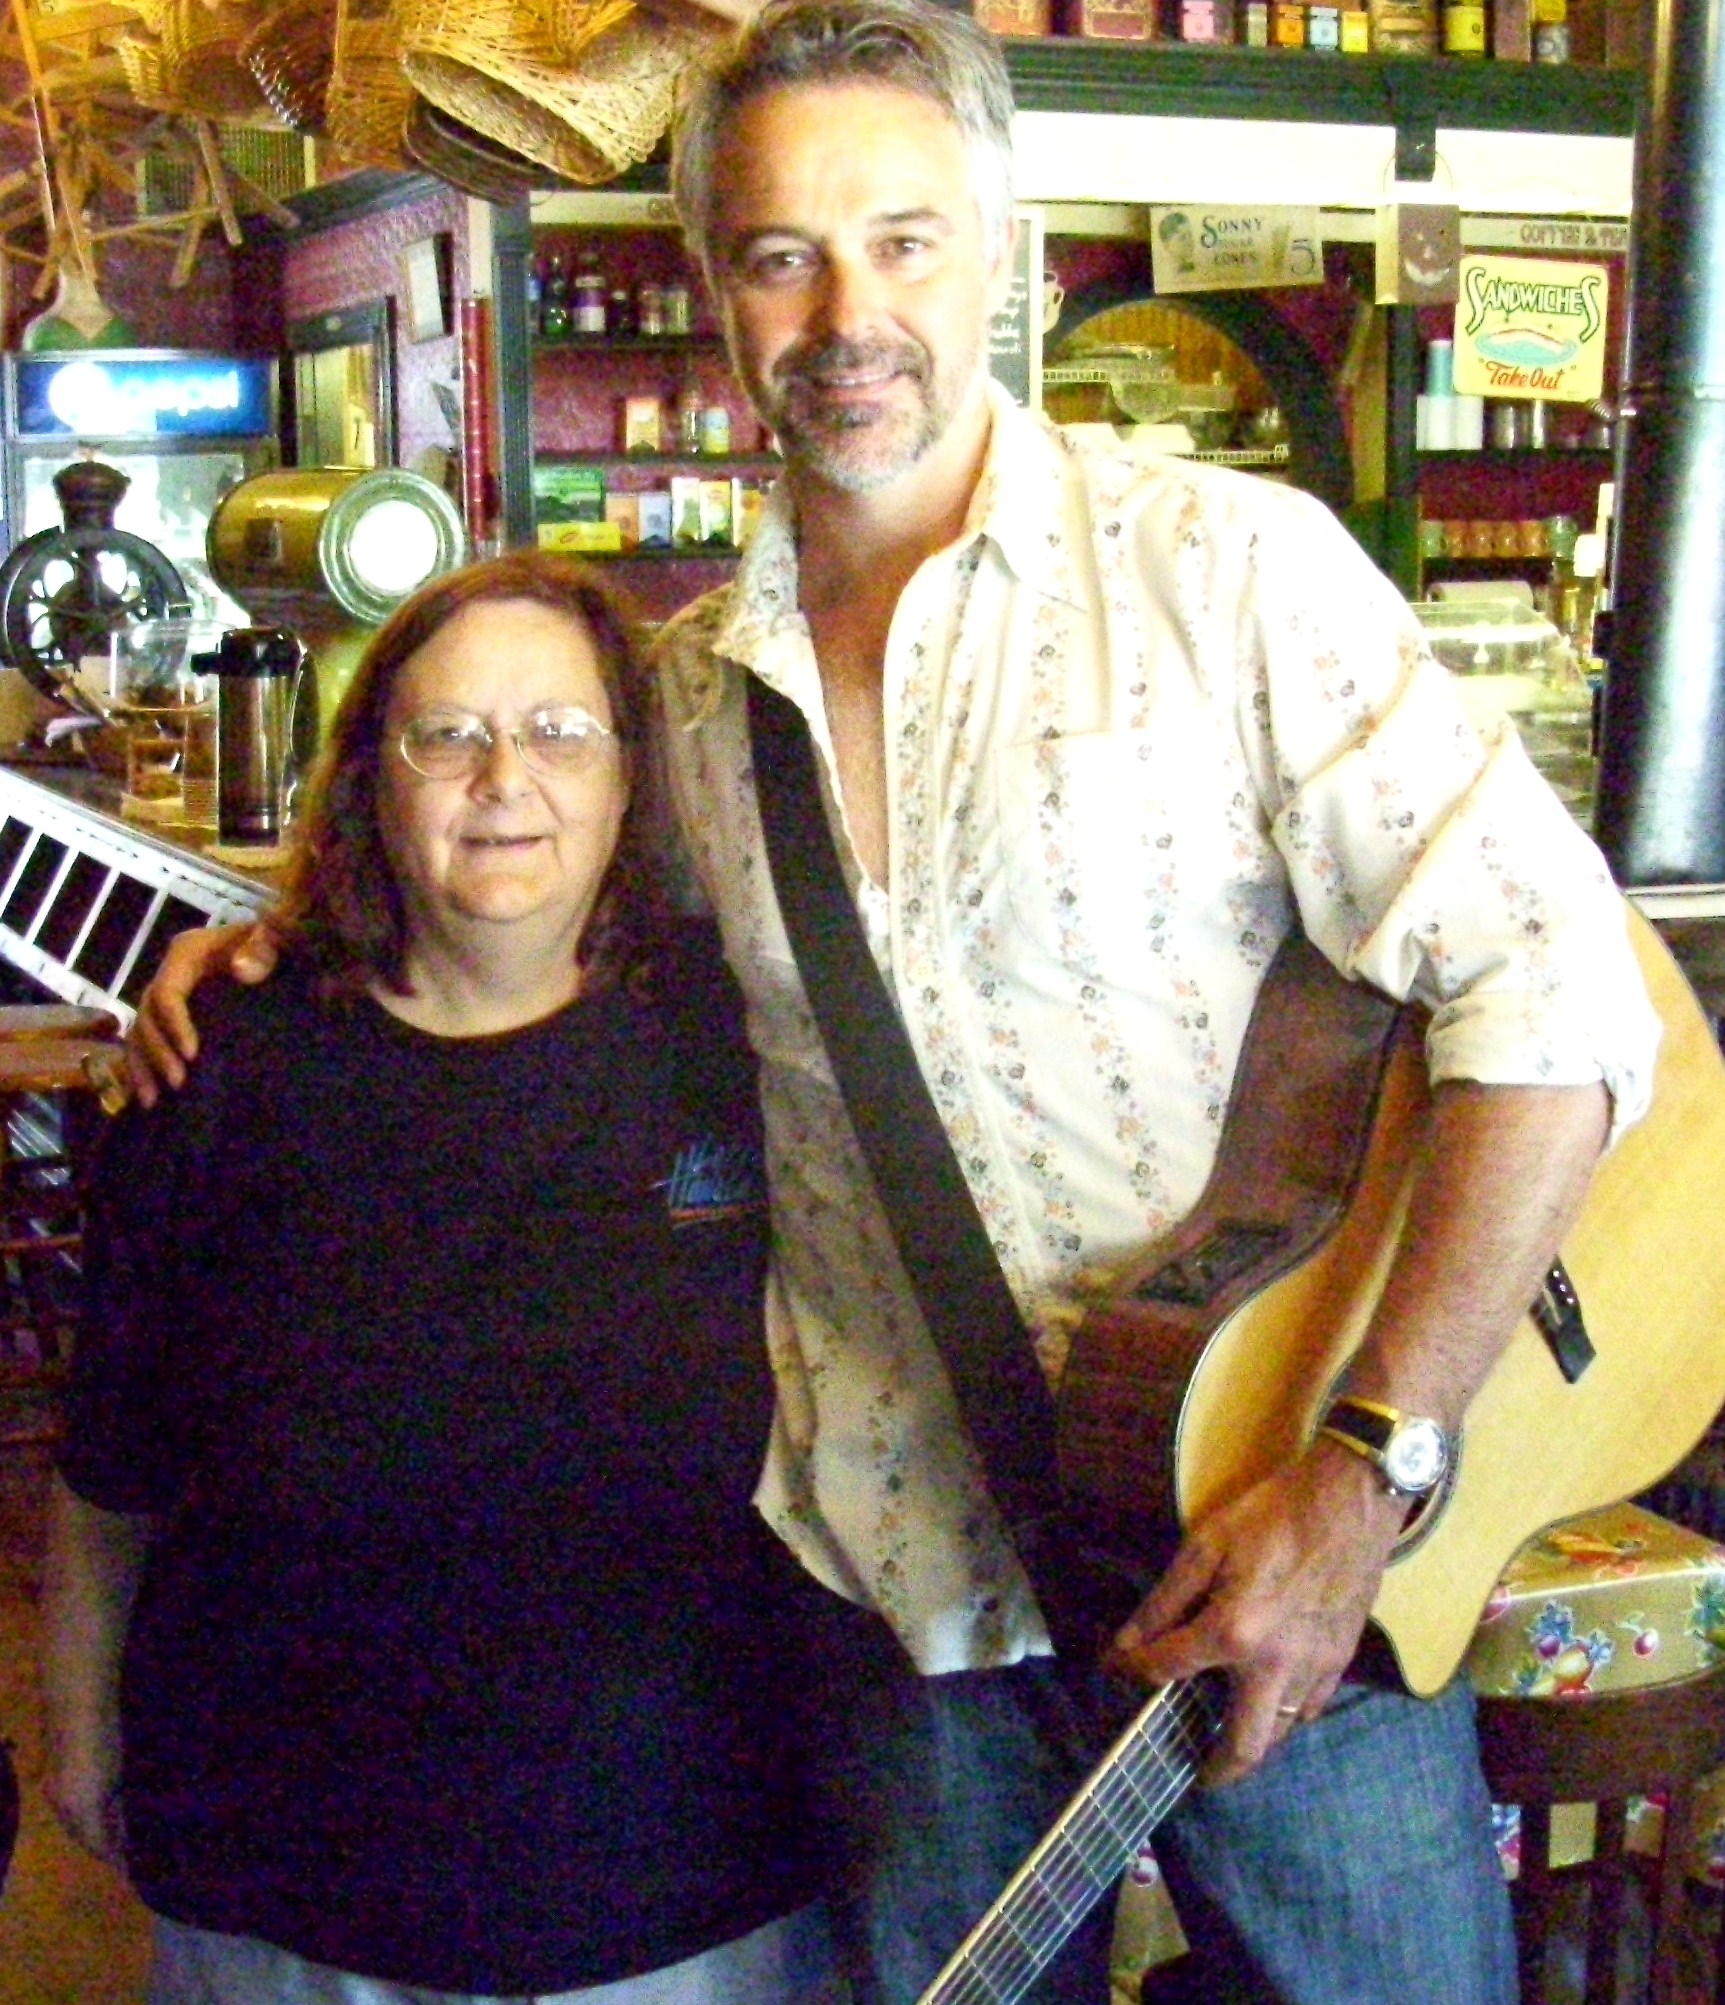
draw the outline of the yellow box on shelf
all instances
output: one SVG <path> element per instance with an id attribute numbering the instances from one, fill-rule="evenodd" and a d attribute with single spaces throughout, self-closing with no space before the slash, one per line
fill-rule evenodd
<path id="1" fill-rule="evenodd" d="M 562 521 L 539 523 L 537 530 L 538 548 L 546 550 L 593 554 L 618 554 L 622 548 L 622 527 L 617 521 Z"/>

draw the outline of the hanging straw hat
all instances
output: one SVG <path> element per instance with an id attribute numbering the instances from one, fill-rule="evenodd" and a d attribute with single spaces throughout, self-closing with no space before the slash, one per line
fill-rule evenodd
<path id="1" fill-rule="evenodd" d="M 506 9 L 495 0 L 399 0 L 403 69 L 424 98 L 472 129 L 581 185 L 603 182 L 650 155 L 670 123 L 677 84 L 685 69 L 724 29 L 664 20 L 641 10 L 617 11 L 618 0 L 520 0 Z M 593 32 L 593 22 L 608 15 L 608 24 Z"/>
<path id="2" fill-rule="evenodd" d="M 240 55 L 272 110 L 290 129 L 313 136 L 324 132 L 326 95 L 333 65 L 336 9 L 335 0 L 287 0 L 266 13 L 240 46 Z"/>
<path id="3" fill-rule="evenodd" d="M 330 150 L 349 166 L 397 168 L 403 165 L 402 134 L 412 102 L 412 88 L 401 67 L 398 27 L 389 0 L 336 0 L 336 20 L 331 71 L 325 97 L 325 137 Z"/>
<path id="4" fill-rule="evenodd" d="M 473 130 L 416 94 L 403 134 L 403 150 L 413 163 L 464 193 L 500 205 L 509 205 L 545 182 L 550 177 L 531 160 Z"/>

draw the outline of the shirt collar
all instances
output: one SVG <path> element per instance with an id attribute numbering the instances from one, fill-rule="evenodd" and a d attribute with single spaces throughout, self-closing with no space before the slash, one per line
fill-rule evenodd
<path id="1" fill-rule="evenodd" d="M 993 542 L 1010 569 L 1024 586 L 1077 607 L 1087 603 L 1079 568 L 1073 561 L 1069 523 L 1068 492 L 1074 473 L 1069 449 L 1051 422 L 1020 407 L 997 381 L 988 385 L 992 421 L 989 449 L 967 521 L 966 536 L 983 534 Z"/>
<path id="2" fill-rule="evenodd" d="M 1073 564 L 1066 493 L 1073 474 L 1070 453 L 1054 426 L 1018 406 L 1000 384 L 988 383 L 991 423 L 989 446 L 964 528 L 953 549 L 960 552 L 980 538 L 991 541 L 1012 573 L 1028 588 L 1080 607 L 1086 600 L 1077 565 Z M 778 685 L 774 659 L 785 645 L 807 644 L 807 626 L 798 606 L 798 575 L 794 510 L 788 485 L 780 480 L 771 492 L 738 568 L 715 642 L 717 652 L 753 668 Z"/>

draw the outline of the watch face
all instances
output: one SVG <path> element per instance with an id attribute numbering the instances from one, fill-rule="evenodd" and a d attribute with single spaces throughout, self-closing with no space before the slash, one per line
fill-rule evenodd
<path id="1" fill-rule="evenodd" d="M 1436 1422 L 1425 1419 L 1414 1419 L 1405 1422 L 1395 1430 L 1383 1453 L 1383 1465 L 1386 1476 L 1396 1489 L 1412 1495 L 1424 1495 L 1439 1483 L 1447 1471 L 1449 1452 L 1446 1436 Z"/>

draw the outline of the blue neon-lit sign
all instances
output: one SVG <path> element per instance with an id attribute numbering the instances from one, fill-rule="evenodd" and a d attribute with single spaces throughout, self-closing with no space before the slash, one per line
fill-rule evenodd
<path id="1" fill-rule="evenodd" d="M 253 437 L 271 433 L 273 362 L 266 358 L 186 357 L 118 358 L 65 354 L 16 359 L 19 437 L 72 437 L 146 441 L 178 436 Z"/>

